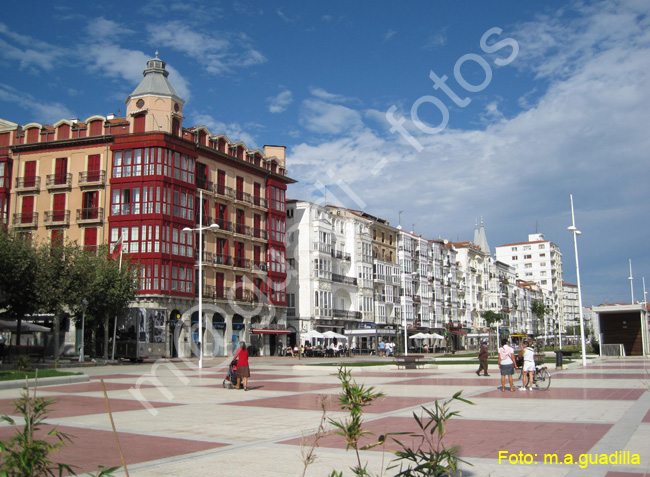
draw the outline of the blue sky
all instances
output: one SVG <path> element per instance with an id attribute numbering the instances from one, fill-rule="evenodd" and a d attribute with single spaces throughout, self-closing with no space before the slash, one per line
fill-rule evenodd
<path id="1" fill-rule="evenodd" d="M 109 5 L 90 2 L 40 2 L 32 9 L 15 2 L 0 2 L 0 118 L 20 124 L 53 123 L 61 119 L 124 112 L 124 101 L 140 82 L 146 61 L 156 53 L 167 63 L 171 82 L 185 101 L 185 126 L 205 125 L 215 134 L 223 133 L 254 148 L 266 144 L 287 145 L 289 175 L 300 182 L 288 190 L 291 197 L 359 208 L 429 238 L 472 240 L 475 222 L 483 217 L 490 246 L 526 240 L 529 233 L 541 232 L 562 248 L 565 280 L 576 283 L 569 197 L 574 196 L 584 304 L 630 301 L 628 260 L 632 260 L 636 300 L 643 298 L 642 278 L 647 272 L 650 289 L 650 216 L 648 203 L 650 80 L 650 4 L 646 1 L 569 2 L 471 1 L 277 2 L 157 1 L 128 2 L 117 0 Z"/>

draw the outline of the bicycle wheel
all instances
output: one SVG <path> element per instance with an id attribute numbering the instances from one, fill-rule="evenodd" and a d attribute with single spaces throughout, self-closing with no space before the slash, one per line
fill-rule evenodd
<path id="1" fill-rule="evenodd" d="M 545 391 L 549 388 L 551 381 L 551 377 L 546 368 L 538 371 L 535 375 L 535 384 L 538 390 Z"/>
<path id="2" fill-rule="evenodd" d="M 522 367 L 518 367 L 514 372 L 514 379 L 519 380 L 523 379 L 522 378 L 523 373 L 523 369 Z"/>

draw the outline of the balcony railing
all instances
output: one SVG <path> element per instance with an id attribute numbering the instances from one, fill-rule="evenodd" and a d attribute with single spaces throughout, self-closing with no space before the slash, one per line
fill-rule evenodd
<path id="1" fill-rule="evenodd" d="M 79 172 L 78 180 L 79 186 L 101 185 L 105 184 L 106 176 L 106 171 L 102 170 L 95 171 L 89 171 Z"/>
<path id="2" fill-rule="evenodd" d="M 268 208 L 268 203 L 267 199 L 258 196 L 254 196 L 252 198 L 253 200 L 252 204 L 255 206 L 263 208 Z"/>
<path id="3" fill-rule="evenodd" d="M 70 210 L 61 210 L 59 211 L 46 211 L 44 217 L 44 225 L 69 225 L 70 219 Z"/>
<path id="4" fill-rule="evenodd" d="M 266 230 L 261 229 L 257 228 L 253 228 L 251 229 L 252 235 L 253 236 L 251 237 L 265 240 L 268 238 L 268 234 Z"/>
<path id="5" fill-rule="evenodd" d="M 235 190 L 235 200 L 242 202 L 248 203 L 249 204 L 253 204 L 252 195 L 239 190 Z"/>
<path id="6" fill-rule="evenodd" d="M 214 222 L 215 223 L 219 226 L 220 230 L 227 231 L 232 231 L 232 224 L 231 222 L 224 219 L 215 219 Z"/>
<path id="7" fill-rule="evenodd" d="M 362 313 L 357 311 L 351 311 L 339 309 L 333 309 L 333 317 L 335 318 L 350 319 L 361 320 L 362 316 Z"/>
<path id="8" fill-rule="evenodd" d="M 206 178 L 200 177 L 196 177 L 196 184 L 197 188 L 202 189 L 208 191 L 213 191 L 214 186 L 213 183 Z"/>
<path id="9" fill-rule="evenodd" d="M 203 289 L 203 297 L 209 300 L 210 299 L 214 300 L 221 299 L 226 299 L 227 297 L 226 288 L 223 286 L 213 286 L 205 285 Z"/>
<path id="10" fill-rule="evenodd" d="M 33 176 L 31 177 L 18 177 L 16 180 L 16 191 L 36 191 L 40 190 L 41 176 Z"/>
<path id="11" fill-rule="evenodd" d="M 71 187 L 72 183 L 72 173 L 66 173 L 64 174 L 50 174 L 46 176 L 46 186 L 48 189 L 57 188 L 67 188 Z"/>
<path id="12" fill-rule="evenodd" d="M 214 187 L 214 193 L 219 196 L 225 197 L 231 199 L 235 198 L 234 197 L 234 190 L 231 188 L 221 184 L 215 184 Z"/>
<path id="13" fill-rule="evenodd" d="M 233 257 L 233 266 L 237 268 L 251 268 L 251 260 L 240 257 Z"/>
<path id="14" fill-rule="evenodd" d="M 233 261 L 231 256 L 226 255 L 222 254 L 214 254 L 212 258 L 212 262 L 217 265 L 231 266 L 233 265 Z"/>
<path id="15" fill-rule="evenodd" d="M 94 207 L 96 208 L 91 208 L 77 209 L 76 216 L 76 223 L 86 223 L 99 222 L 103 221 L 104 215 L 104 209 L 100 207 Z"/>
<path id="16" fill-rule="evenodd" d="M 353 277 L 349 277 L 342 275 L 332 273 L 332 281 L 345 284 L 347 285 L 351 285 L 356 286 L 357 284 L 357 278 Z"/>
<path id="17" fill-rule="evenodd" d="M 250 227 L 243 224 L 235 223 L 234 226 L 234 231 L 236 234 L 245 235 L 250 235 Z"/>
<path id="18" fill-rule="evenodd" d="M 269 271 L 268 270 L 268 265 L 266 262 L 262 261 L 253 261 L 253 269 L 258 270 L 265 272 Z"/>
<path id="19" fill-rule="evenodd" d="M 37 226 L 38 222 L 38 212 L 31 212 L 29 213 L 17 213 L 13 214 L 13 225 L 16 227 L 33 227 Z"/>

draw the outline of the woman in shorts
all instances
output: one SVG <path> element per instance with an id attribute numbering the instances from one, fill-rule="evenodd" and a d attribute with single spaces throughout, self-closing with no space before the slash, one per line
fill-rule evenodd
<path id="1" fill-rule="evenodd" d="M 513 354 L 514 352 L 513 348 L 508 345 L 507 339 L 501 339 L 501 346 L 498 351 L 498 364 L 500 369 L 502 388 L 502 392 L 505 392 L 505 379 L 508 375 L 511 392 L 516 392 L 514 388 L 513 378 L 514 370 L 516 367 L 515 359 Z"/>
<path id="2" fill-rule="evenodd" d="M 519 391 L 529 390 L 532 391 L 532 387 L 534 380 L 535 366 L 534 357 L 535 353 L 532 347 L 532 343 L 528 340 L 524 340 L 524 346 L 521 350 L 518 356 L 523 357 L 523 363 L 522 386 Z"/>

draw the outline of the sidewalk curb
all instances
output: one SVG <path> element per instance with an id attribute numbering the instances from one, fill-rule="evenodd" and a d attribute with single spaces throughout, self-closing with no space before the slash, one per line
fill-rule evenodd
<path id="1" fill-rule="evenodd" d="M 43 378 L 38 378 L 38 380 L 33 379 L 29 379 L 28 383 L 30 388 L 34 387 L 37 383 L 39 388 L 45 386 L 86 382 L 90 380 L 89 376 L 85 375 L 79 375 L 63 376 Z M 14 380 L 12 381 L 6 381 L 0 382 L 0 390 L 24 388 L 26 383 L 22 380 Z"/>

